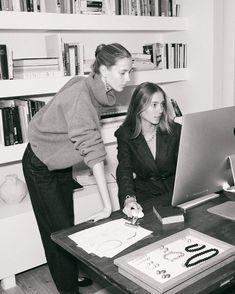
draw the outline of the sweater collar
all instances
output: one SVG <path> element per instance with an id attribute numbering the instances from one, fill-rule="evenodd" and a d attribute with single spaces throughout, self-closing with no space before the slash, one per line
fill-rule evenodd
<path id="1" fill-rule="evenodd" d="M 86 80 L 86 83 L 90 93 L 93 101 L 102 106 L 113 106 L 116 102 L 116 98 L 113 90 L 111 89 L 110 91 L 106 92 L 105 90 L 105 86 L 102 80 L 101 79 L 100 75 L 92 73 L 90 73 L 90 74 Z"/>

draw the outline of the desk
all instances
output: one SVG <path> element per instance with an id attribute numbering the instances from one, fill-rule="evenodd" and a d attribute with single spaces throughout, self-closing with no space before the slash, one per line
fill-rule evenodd
<path id="1" fill-rule="evenodd" d="M 109 219 L 100 221 L 95 224 L 83 223 L 65 230 L 60 231 L 52 234 L 52 239 L 58 244 L 73 255 L 82 262 L 85 267 L 87 267 L 95 273 L 99 279 L 103 279 L 120 290 L 120 293 L 139 294 L 147 294 L 148 292 L 125 277 L 118 273 L 118 268 L 113 264 L 113 260 L 118 257 L 160 240 L 184 229 L 190 228 L 209 235 L 213 237 L 229 243 L 235 245 L 235 222 L 225 219 L 207 212 L 207 208 L 222 203 L 228 199 L 224 196 L 219 197 L 197 207 L 188 210 L 185 216 L 185 222 L 166 226 L 162 226 L 156 219 L 152 211 L 152 202 L 147 200 L 143 205 L 145 216 L 140 225 L 154 232 L 153 235 L 142 240 L 123 251 L 118 255 L 113 258 L 100 258 L 94 255 L 88 254 L 82 249 L 78 247 L 68 236 L 69 235 L 79 231 L 105 222 L 123 217 L 123 214 L 119 211 L 114 212 Z M 207 276 L 180 292 L 185 294 L 208 293 L 221 293 L 218 289 L 224 289 L 228 286 L 233 286 L 235 279 L 235 262 L 232 263 Z M 235 293 L 229 290 L 223 293 Z M 220 288 L 223 283 L 227 285 Z"/>

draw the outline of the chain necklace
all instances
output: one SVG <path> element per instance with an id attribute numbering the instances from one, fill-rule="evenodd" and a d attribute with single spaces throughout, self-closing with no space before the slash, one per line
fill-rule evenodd
<path id="1" fill-rule="evenodd" d="M 154 132 L 151 136 L 151 137 L 147 139 L 145 136 L 145 139 L 148 144 L 149 143 L 152 141 L 153 141 L 153 140 L 156 136 L 156 131 L 154 131 Z"/>

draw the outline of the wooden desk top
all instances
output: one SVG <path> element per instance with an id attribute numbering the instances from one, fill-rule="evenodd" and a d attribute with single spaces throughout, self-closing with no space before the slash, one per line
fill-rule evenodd
<path id="1" fill-rule="evenodd" d="M 162 226 L 157 220 L 152 211 L 152 202 L 150 201 L 143 204 L 145 216 L 141 222 L 141 226 L 152 231 L 153 234 L 131 246 L 113 258 L 100 258 L 95 255 L 88 254 L 82 249 L 78 247 L 68 236 L 81 230 L 112 220 L 125 217 L 121 211 L 114 212 L 109 219 L 100 221 L 94 224 L 88 223 L 83 223 L 61 231 L 52 234 L 52 239 L 58 244 L 77 258 L 81 262 L 100 277 L 106 280 L 120 290 L 120 293 L 143 294 L 149 293 L 137 285 L 133 282 L 118 273 L 118 268 L 113 264 L 113 260 L 120 256 L 124 255 L 138 249 L 169 236 L 186 228 L 190 228 L 198 231 L 231 244 L 235 245 L 235 222 L 230 220 L 224 219 L 216 215 L 206 212 L 208 208 L 228 200 L 224 195 L 187 211 L 185 215 L 185 222 L 167 225 Z M 226 266 L 204 278 L 193 284 L 193 286 L 189 286 L 179 293 L 208 293 L 211 291 L 216 294 L 215 290 L 225 281 L 229 279 L 235 280 L 235 262 Z"/>

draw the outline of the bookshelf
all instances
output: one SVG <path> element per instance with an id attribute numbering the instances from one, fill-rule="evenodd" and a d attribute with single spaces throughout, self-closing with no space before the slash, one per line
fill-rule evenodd
<path id="1" fill-rule="evenodd" d="M 119 15 L 89 15 L 67 14 L 43 13 L 13 12 L 0 11 L 0 26 L 1 30 L 26 31 L 100 31 L 172 31 L 184 31 L 189 29 L 189 22 L 187 17 L 159 17 L 141 16 Z"/>
<path id="2" fill-rule="evenodd" d="M 42 78 L 38 79 L 27 79 L 5 80 L 0 80 L 1 91 L 0 94 L 0 98 L 23 96 L 38 95 L 43 95 L 56 93 L 72 76 L 65 76 L 63 77 L 48 78 L 46 79 Z M 129 85 L 135 85 L 141 82 L 145 81 L 149 81 L 161 83 L 165 83 L 181 81 L 187 80 L 189 78 L 190 70 L 185 68 L 183 69 L 178 69 L 156 70 L 143 70 L 135 71 L 131 78 Z"/>
<path id="3" fill-rule="evenodd" d="M 165 34 L 174 36 L 174 41 L 178 41 L 177 32 L 183 33 L 189 30 L 189 20 L 185 17 L 156 17 L 119 15 L 121 16 L 101 15 L 86 15 L 43 13 L 37 13 L 0 11 L 0 32 L 1 42 L 11 46 L 17 57 L 27 57 L 34 52 L 37 56 L 45 55 L 44 36 L 50 34 L 62 34 L 65 39 L 69 40 L 82 39 L 85 47 L 91 47 L 87 53 L 88 57 L 93 55 L 94 50 L 99 43 L 120 42 L 132 52 L 147 42 L 153 42 L 164 39 Z M 16 261 L 0 273 L 1 285 L 6 289 L 15 285 L 15 274 L 46 262 L 44 256 L 37 227 L 28 197 L 21 203 L 11 208 L 0 201 L 0 230 L 1 236 L 5 241 L 4 250 L 0 252 L 0 256 L 8 251 L 8 243 L 11 243 L 12 236 L 9 237 L 10 232 L 19 230 L 32 233 L 21 239 L 17 243 L 17 254 L 13 257 Z M 64 76 L 62 77 L 42 79 L 0 80 L 0 99 L 12 97 L 43 95 L 53 96 L 71 77 Z M 166 84 L 189 80 L 189 69 L 173 69 L 171 70 L 160 70 L 134 71 L 129 85 L 134 85 L 147 80 Z M 20 162 L 27 143 L 9 146 L 0 146 L 0 184 L 6 174 L 13 170 L 22 174 Z M 112 122 L 103 125 L 102 134 L 105 144 L 112 149 L 115 142 L 113 133 L 122 121 Z M 27 253 L 28 246 L 34 247 L 34 251 L 30 263 L 28 262 Z M 108 157 L 115 152 L 115 147 Z M 32 239 L 36 240 L 32 246 Z"/>

